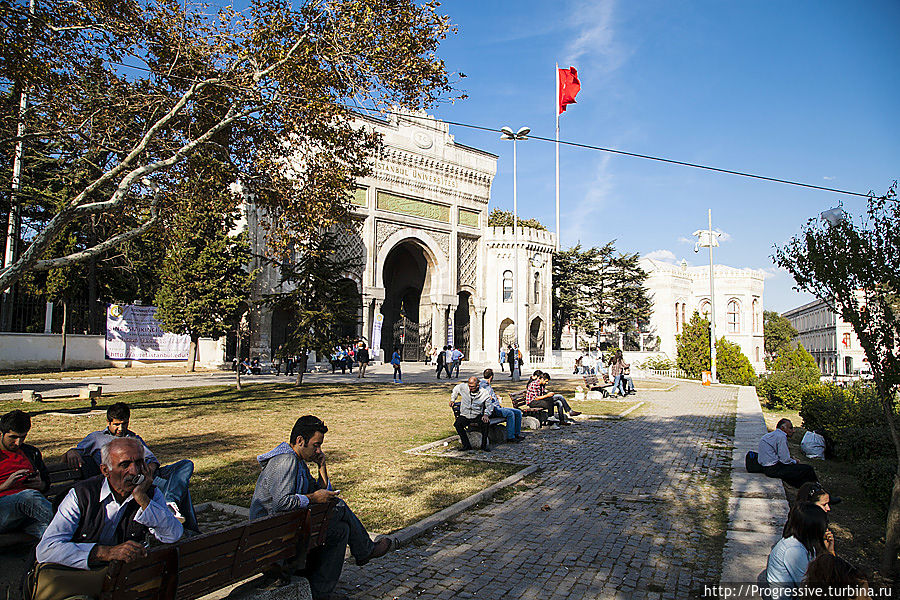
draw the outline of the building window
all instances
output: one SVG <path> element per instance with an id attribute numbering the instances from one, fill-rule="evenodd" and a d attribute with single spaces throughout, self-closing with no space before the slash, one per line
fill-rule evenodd
<path id="1" fill-rule="evenodd" d="M 681 304 L 681 320 L 682 328 L 686 322 L 686 320 L 685 316 L 686 312 L 685 304 L 683 301 Z"/>
<path id="2" fill-rule="evenodd" d="M 760 349 L 759 347 L 755 347 L 755 362 L 759 362 L 760 358 Z"/>
<path id="3" fill-rule="evenodd" d="M 729 300 L 727 307 L 727 313 L 728 333 L 740 333 L 740 306 L 738 300 Z"/>
<path id="4" fill-rule="evenodd" d="M 704 319 L 709 320 L 711 307 L 709 300 L 703 300 L 700 304 L 699 310 L 700 314 Z"/>
<path id="5" fill-rule="evenodd" d="M 512 302 L 513 294 L 513 276 L 512 271 L 506 270 L 503 274 L 503 302 Z"/>
<path id="6" fill-rule="evenodd" d="M 680 303 L 675 302 L 675 328 L 677 334 L 681 331 L 680 312 L 679 311 Z"/>
<path id="7" fill-rule="evenodd" d="M 752 329 L 753 333 L 759 333 L 759 327 L 758 300 L 754 299 L 752 303 Z"/>
<path id="8" fill-rule="evenodd" d="M 540 273 L 535 271 L 534 276 L 533 296 L 534 304 L 540 304 Z"/>

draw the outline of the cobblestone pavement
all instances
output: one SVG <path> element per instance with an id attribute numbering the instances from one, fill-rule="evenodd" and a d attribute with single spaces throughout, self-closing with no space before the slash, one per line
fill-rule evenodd
<path id="1" fill-rule="evenodd" d="M 536 481 L 507 500 L 482 506 L 362 569 L 347 561 L 339 590 L 356 599 L 548 598 L 682 598 L 702 595 L 703 585 L 718 582 L 721 559 L 721 541 L 727 521 L 728 478 L 737 390 L 726 387 L 707 388 L 682 382 L 671 392 L 642 392 L 639 398 L 647 401 L 646 416 L 618 421 L 583 421 L 559 431 L 545 430 L 529 434 L 525 443 L 497 446 L 491 454 L 471 453 L 491 460 L 538 464 L 541 468 Z"/>

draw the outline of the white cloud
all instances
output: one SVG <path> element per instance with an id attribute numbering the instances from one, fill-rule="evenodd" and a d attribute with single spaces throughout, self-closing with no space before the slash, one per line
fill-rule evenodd
<path id="1" fill-rule="evenodd" d="M 718 238 L 720 242 L 724 242 L 731 241 L 732 237 L 731 235 L 719 228 L 718 228 L 713 229 L 718 233 L 719 233 L 719 238 Z"/>
<path id="2" fill-rule="evenodd" d="M 624 63 L 628 53 L 617 40 L 613 25 L 616 0 L 580 0 L 570 5 L 569 12 L 573 16 L 571 22 L 576 31 L 574 39 L 566 47 L 566 62 L 559 67 L 571 65 L 590 68 L 593 73 L 609 73 L 616 70 Z"/>
<path id="3" fill-rule="evenodd" d="M 780 267 L 766 267 L 761 269 L 764 273 L 764 278 L 767 280 L 781 277 L 788 274 L 788 271 Z"/>
<path id="4" fill-rule="evenodd" d="M 684 236 L 680 236 L 677 240 L 679 243 L 686 244 L 694 244 L 696 241 L 696 239 L 690 239 Z"/>
<path id="5" fill-rule="evenodd" d="M 649 253 L 645 255 L 645 258 L 671 263 L 676 263 L 676 255 L 672 252 L 668 250 L 664 249 L 659 249 Z"/>
<path id="6" fill-rule="evenodd" d="M 567 209 L 567 213 L 576 218 L 568 218 L 564 220 L 565 231 L 561 239 L 573 242 L 580 240 L 584 240 L 590 243 L 596 242 L 597 229 L 596 225 L 600 220 L 599 214 L 608 207 L 613 189 L 614 175 L 608 171 L 611 155 L 605 154 L 600 159 L 595 168 L 593 179 L 584 196 L 577 201 L 573 209 Z"/>
<path id="7" fill-rule="evenodd" d="M 836 179 L 836 177 L 832 176 L 824 176 L 823 179 L 827 181 L 831 181 Z"/>

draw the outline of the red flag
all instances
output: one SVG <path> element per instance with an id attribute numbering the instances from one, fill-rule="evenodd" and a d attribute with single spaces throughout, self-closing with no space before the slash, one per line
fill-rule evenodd
<path id="1" fill-rule="evenodd" d="M 576 103 L 575 97 L 581 89 L 581 85 L 575 67 L 571 67 L 568 69 L 558 69 L 558 82 L 559 114 L 565 113 L 567 104 Z"/>

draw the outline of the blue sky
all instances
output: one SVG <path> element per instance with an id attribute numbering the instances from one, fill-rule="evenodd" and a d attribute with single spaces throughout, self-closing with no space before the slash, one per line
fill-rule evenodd
<path id="1" fill-rule="evenodd" d="M 762 1 L 745 2 L 587 1 L 558 2 L 449 0 L 441 8 L 460 29 L 439 50 L 450 71 L 466 73 L 458 86 L 469 98 L 428 111 L 443 119 L 492 127 L 528 125 L 538 136 L 554 136 L 554 64 L 577 67 L 583 90 L 561 119 L 562 139 L 857 191 L 883 193 L 900 174 L 900 41 L 900 2 Z M 765 309 L 784 311 L 809 299 L 792 291 L 793 279 L 771 264 L 772 245 L 785 243 L 807 219 L 841 202 L 850 213 L 861 214 L 866 200 L 563 146 L 561 150 L 562 245 L 597 245 L 615 238 L 619 250 L 703 264 L 703 255 L 694 255 L 692 232 L 706 225 L 708 208 L 712 208 L 714 226 L 725 232 L 716 263 L 767 270 Z M 531 139 L 518 145 L 519 213 L 554 227 L 554 144 Z M 492 134 L 451 126 L 457 141 L 500 155 L 491 206 L 512 209 L 512 147 Z"/>

